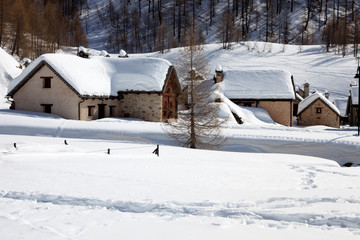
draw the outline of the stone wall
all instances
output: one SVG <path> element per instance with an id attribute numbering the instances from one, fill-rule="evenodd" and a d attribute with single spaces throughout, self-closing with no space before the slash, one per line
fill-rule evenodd
<path id="1" fill-rule="evenodd" d="M 289 100 L 290 101 L 260 101 L 258 107 L 260 107 L 266 110 L 273 120 L 277 123 L 287 126 L 293 126 L 293 102 Z"/>
<path id="2" fill-rule="evenodd" d="M 92 120 L 99 119 L 99 109 L 101 106 L 98 105 L 103 105 L 104 113 L 104 118 L 111 117 L 120 117 L 120 101 L 116 99 L 86 99 L 85 101 L 80 104 L 80 108 L 81 116 L 80 120 L 85 120 L 89 121 Z M 90 106 L 94 107 L 94 111 L 92 116 L 89 116 L 89 106 Z M 112 109 L 112 115 L 110 115 L 110 106 Z"/>
<path id="3" fill-rule="evenodd" d="M 126 93 L 128 94 L 123 94 L 124 98 L 120 102 L 121 108 L 120 113 L 120 117 L 124 117 L 137 118 L 142 119 L 146 121 L 162 121 L 162 95 L 155 93 L 148 94 L 150 93 Z"/>
<path id="4" fill-rule="evenodd" d="M 322 100 L 318 99 L 316 101 L 307 108 L 300 113 L 297 120 L 298 125 L 307 126 L 317 125 L 321 125 L 338 128 L 340 127 L 340 119 L 338 115 L 326 104 L 322 101 Z M 317 113 L 317 108 L 321 108 L 321 113 Z"/>

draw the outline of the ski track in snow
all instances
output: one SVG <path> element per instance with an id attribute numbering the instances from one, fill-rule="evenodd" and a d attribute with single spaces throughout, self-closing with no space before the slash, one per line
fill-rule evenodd
<path id="1" fill-rule="evenodd" d="M 360 235 L 360 214 L 355 213 L 349 216 L 339 216 L 337 211 L 322 213 L 288 213 L 285 209 L 298 208 L 303 208 L 309 205 L 328 203 L 336 204 L 338 202 L 353 204 L 360 204 L 360 200 L 339 198 L 295 198 L 277 197 L 251 203 L 243 202 L 231 203 L 233 202 L 221 203 L 216 203 L 207 201 L 201 202 L 177 202 L 155 203 L 151 201 L 133 202 L 135 201 L 124 201 L 104 200 L 91 198 L 54 195 L 49 194 L 20 192 L 10 191 L 8 192 L 0 190 L 0 197 L 13 200 L 32 201 L 39 203 L 59 205 L 66 205 L 76 207 L 87 207 L 91 209 L 100 208 L 106 209 L 112 211 L 119 211 L 123 213 L 153 213 L 164 217 L 168 216 L 175 217 L 185 217 L 189 215 L 195 216 L 216 217 L 236 219 L 247 225 L 261 221 L 269 227 L 282 228 L 295 224 L 304 224 L 317 227 L 328 227 L 347 228 L 356 235 Z"/>

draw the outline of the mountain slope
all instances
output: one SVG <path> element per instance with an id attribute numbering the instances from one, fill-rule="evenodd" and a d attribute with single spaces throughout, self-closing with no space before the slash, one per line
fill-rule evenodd
<path id="1" fill-rule="evenodd" d="M 112 53 L 117 52 L 122 48 L 130 53 L 158 51 L 184 45 L 187 33 L 190 26 L 192 17 L 195 16 L 195 22 L 197 26 L 198 41 L 203 43 L 251 41 L 260 41 L 289 44 L 328 44 L 334 46 L 345 43 L 350 44 L 360 41 L 356 36 L 358 16 L 359 3 L 346 1 L 320 1 L 296 0 L 283 1 L 249 0 L 218 1 L 210 0 L 193 1 L 171 0 L 152 1 L 102 0 L 88 0 L 86 5 L 81 14 L 82 23 L 88 38 L 89 47 L 100 50 L 104 49 Z M 353 50 L 348 46 L 337 50 L 348 54 Z M 325 28 L 328 32 L 323 32 Z"/>

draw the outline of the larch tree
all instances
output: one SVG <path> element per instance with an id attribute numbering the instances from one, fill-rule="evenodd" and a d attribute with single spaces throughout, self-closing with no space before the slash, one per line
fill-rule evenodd
<path id="1" fill-rule="evenodd" d="M 179 100 L 183 105 L 180 109 L 177 120 L 170 121 L 166 129 L 167 132 L 171 137 L 184 146 L 192 148 L 210 149 L 219 148 L 223 144 L 225 140 L 221 133 L 221 126 L 224 121 L 219 119 L 219 103 L 215 103 L 214 96 L 217 90 L 214 84 L 213 80 L 207 80 L 209 75 L 207 68 L 208 64 L 203 54 L 202 47 L 197 44 L 195 22 L 193 17 L 193 24 L 189 29 L 187 36 L 187 45 L 182 52 L 176 67 L 183 89 L 182 93 Z"/>
<path id="2" fill-rule="evenodd" d="M 9 8 L 9 0 L 1 0 L 0 3 L 0 46 L 2 46 L 3 38 L 4 40 L 5 30 L 5 26 L 6 20 L 8 17 L 8 13 L 7 9 Z"/>
<path id="3" fill-rule="evenodd" d="M 223 45 L 223 49 L 229 49 L 232 41 L 233 41 L 233 38 L 235 30 L 234 27 L 233 14 L 228 7 L 227 9 L 225 9 L 221 16 L 220 20 L 220 24 L 218 26 L 218 36 L 221 41 L 222 41 Z"/>
<path id="4" fill-rule="evenodd" d="M 27 30 L 28 25 L 26 20 L 27 18 L 27 14 L 24 0 L 19 0 L 14 2 L 13 8 L 15 11 L 11 13 L 10 20 L 11 24 L 12 23 L 14 30 L 14 35 L 11 54 L 14 55 L 14 54 L 21 55 L 20 50 L 27 51 L 28 47 L 28 45 L 26 41 L 25 34 Z"/>

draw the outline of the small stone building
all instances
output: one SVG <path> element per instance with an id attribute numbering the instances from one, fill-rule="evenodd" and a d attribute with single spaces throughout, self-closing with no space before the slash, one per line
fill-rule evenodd
<path id="1" fill-rule="evenodd" d="M 58 54 L 46 54 L 41 56 L 29 65 L 9 86 L 8 98 L 13 100 L 13 109 L 39 112 L 52 113 L 67 119 L 84 120 L 93 120 L 108 117 L 118 117 L 137 118 L 149 121 L 164 121 L 168 119 L 177 117 L 177 97 L 180 92 L 180 85 L 174 68 L 167 60 L 155 58 L 116 58 L 96 56 L 87 59 L 72 55 Z"/>
<path id="2" fill-rule="evenodd" d="M 323 95 L 317 91 L 312 94 L 299 103 L 297 118 L 297 124 L 301 126 L 323 125 L 336 128 L 340 128 L 340 112 L 336 106 Z"/>
<path id="3" fill-rule="evenodd" d="M 294 87 L 291 79 L 291 75 L 289 72 L 280 70 L 229 70 L 225 71 L 218 65 L 215 72 L 215 83 L 221 83 L 221 87 L 225 96 L 237 105 L 247 107 L 258 107 L 266 110 L 272 119 L 278 123 L 287 126 L 293 126 L 293 104 L 295 97 Z"/>
<path id="4" fill-rule="evenodd" d="M 352 126 L 357 126 L 358 120 L 358 113 L 359 105 L 358 101 L 359 97 L 359 87 L 356 85 L 352 85 L 350 89 L 350 94 L 348 100 L 346 112 L 349 118 L 349 125 Z"/>

